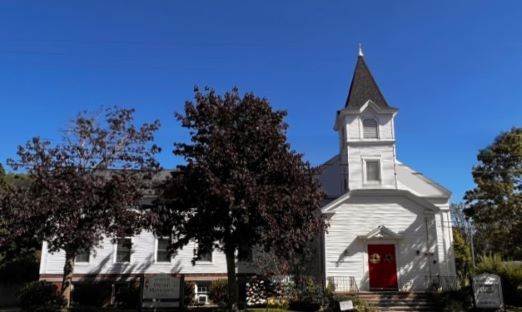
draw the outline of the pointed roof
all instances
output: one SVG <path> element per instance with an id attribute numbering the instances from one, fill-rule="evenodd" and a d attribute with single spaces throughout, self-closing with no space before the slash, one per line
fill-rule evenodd
<path id="1" fill-rule="evenodd" d="M 361 239 L 366 240 L 379 239 L 383 239 L 398 240 L 402 238 L 400 234 L 395 232 L 392 230 L 383 225 L 379 225 L 379 226 L 371 231 L 365 235 L 359 235 L 358 237 Z"/>
<path id="2" fill-rule="evenodd" d="M 380 107 L 383 108 L 391 108 L 387 103 L 365 62 L 363 54 L 360 49 L 354 73 L 350 87 L 345 107 L 351 110 L 357 110 L 363 106 L 368 100 L 370 100 Z"/>

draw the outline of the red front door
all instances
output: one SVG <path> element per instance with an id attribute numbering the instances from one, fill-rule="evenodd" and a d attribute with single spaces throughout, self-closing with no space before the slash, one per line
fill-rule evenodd
<path id="1" fill-rule="evenodd" d="M 395 246 L 391 244 L 369 244 L 368 247 L 369 275 L 369 279 L 370 289 L 397 289 L 397 278 L 395 252 Z"/>

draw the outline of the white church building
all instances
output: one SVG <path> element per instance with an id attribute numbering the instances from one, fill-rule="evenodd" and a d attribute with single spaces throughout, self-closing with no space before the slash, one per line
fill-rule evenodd
<path id="1" fill-rule="evenodd" d="M 316 258 L 322 280 L 326 283 L 333 283 L 337 291 L 364 291 L 381 290 L 424 291 L 430 289 L 435 281 L 455 276 L 452 234 L 449 207 L 450 192 L 397 159 L 394 122 L 398 110 L 387 103 L 360 53 L 358 58 L 345 107 L 336 114 L 334 127 L 339 137 L 339 149 L 333 157 L 321 166 L 319 179 L 327 198 L 321 210 L 330 225 L 321 238 L 321 249 Z M 148 232 L 133 237 L 121 239 L 116 242 L 106 239 L 99 248 L 78 256 L 75 263 L 73 281 L 93 280 L 123 283 L 135 281 L 145 275 L 163 273 L 184 275 L 186 281 L 194 281 L 198 286 L 197 294 L 204 298 L 211 280 L 227 277 L 225 255 L 215 250 L 193 265 L 191 261 L 196 244 L 192 244 L 171 255 L 166 251 L 166 241 Z M 41 256 L 40 279 L 61 283 L 65 256 L 63 252 L 49 253 L 44 242 Z"/>
<path id="2" fill-rule="evenodd" d="M 432 287 L 433 283 L 451 282 L 455 274 L 452 231 L 449 208 L 450 192 L 397 159 L 394 122 L 398 110 L 387 104 L 360 52 L 344 109 L 337 112 L 334 128 L 339 134 L 339 152 L 322 166 L 320 182 L 330 201 L 321 208 L 330 225 L 323 239 L 324 277 L 337 285 L 336 290 L 357 288 L 361 290 L 382 290 L 421 291 Z"/>

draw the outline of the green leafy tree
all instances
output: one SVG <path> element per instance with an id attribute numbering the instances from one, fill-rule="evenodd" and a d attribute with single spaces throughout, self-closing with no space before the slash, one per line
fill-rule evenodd
<path id="1" fill-rule="evenodd" d="M 31 237 L 18 237 L 17 239 L 5 241 L 0 245 L 0 280 L 15 282 L 26 281 L 37 278 L 38 273 L 39 253 L 41 242 L 36 240 Z M 2 199 L 11 187 L 27 184 L 28 180 L 26 175 L 20 174 L 6 173 L 1 163 L 0 166 L 0 204 Z M 0 237 L 8 237 L 9 231 L 7 224 L 7 215 L 0 214 Z"/>
<path id="2" fill-rule="evenodd" d="M 472 260 L 470 244 L 466 240 L 464 235 L 461 229 L 455 228 L 453 230 L 455 261 L 457 277 L 459 282 L 461 286 L 465 286 L 469 284 L 469 278 L 471 273 L 472 265 Z"/>
<path id="3" fill-rule="evenodd" d="M 465 213 L 466 206 L 462 203 L 450 203 L 450 208 L 451 220 L 453 228 L 459 228 L 463 234 L 465 239 L 467 240 L 472 227 L 472 225 L 469 215 L 468 217 Z"/>
<path id="4" fill-rule="evenodd" d="M 522 306 L 522 265 L 517 261 L 504 261 L 500 255 L 484 255 L 478 258 L 478 263 L 475 269 L 474 273 L 477 274 L 485 273 L 496 274 L 500 276 L 505 303 L 511 305 L 519 307 Z"/>
<path id="5" fill-rule="evenodd" d="M 7 189 L 6 174 L 6 173 L 1 163 L 0 164 L 0 201 Z M 5 225 L 6 219 L 5 221 L 5 216 L 1 215 L 0 216 L 0 236 L 6 236 L 7 234 L 7 230 Z M 5 256 L 5 252 L 2 250 L 6 248 L 4 246 L 0 246 L 0 266 L 6 258 Z"/>
<path id="6" fill-rule="evenodd" d="M 4 192 L 7 188 L 6 174 L 5 170 L 0 162 L 0 194 Z"/>
<path id="7" fill-rule="evenodd" d="M 160 200 L 153 213 L 154 231 L 163 235 L 170 233 L 173 238 L 173 249 L 180 248 L 192 241 L 196 241 L 199 247 L 193 260 L 212 249 L 222 250 L 226 256 L 228 278 L 229 310 L 237 310 L 238 292 L 236 272 L 236 253 L 240 259 L 248 258 L 248 247 L 256 245 L 267 251 L 273 251 L 279 256 L 290 258 L 307 252 L 311 241 L 324 227 L 323 219 L 318 211 L 322 196 L 311 166 L 303 160 L 301 155 L 291 150 L 286 137 L 287 126 L 284 122 L 285 112 L 272 110 L 268 101 L 249 93 L 241 97 L 236 89 L 221 96 L 210 90 L 201 91 L 195 90 L 196 103 L 186 102 L 184 114 L 176 114 L 183 127 L 189 129 L 191 143 L 176 143 L 174 153 L 185 158 L 186 164 L 178 166 L 177 170 L 160 191 Z"/>
<path id="8" fill-rule="evenodd" d="M 507 258 L 522 259 L 522 211 L 522 128 L 512 128 L 509 132 L 500 134 L 491 145 L 480 151 L 477 157 L 479 163 L 473 167 L 472 175 L 476 185 L 474 189 L 466 192 L 465 197 L 467 207 L 466 212 L 473 220 L 476 230 L 486 243 L 484 252 L 498 253 Z"/>
<path id="9" fill-rule="evenodd" d="M 450 206 L 450 210 L 452 221 L 454 249 L 456 270 L 458 281 L 462 287 L 469 284 L 471 271 L 473 264 L 471 243 L 472 227 L 469 217 L 466 216 L 464 212 L 465 206 L 461 203 L 452 203 Z"/>
<path id="10" fill-rule="evenodd" d="M 0 207 L 0 214 L 4 216 L 5 225 L 8 230 L 8 235 L 0 237 L 0 245 L 21 239 L 46 241 L 50 252 L 65 250 L 65 261 L 62 288 L 62 296 L 69 302 L 75 256 L 82 250 L 89 250 L 100 243 L 104 236 L 115 237 L 137 233 L 143 220 L 140 210 L 140 201 L 149 180 L 159 168 L 155 155 L 160 149 L 152 143 L 154 132 L 159 128 L 159 122 L 146 123 L 137 128 L 133 123 L 133 109 L 108 108 L 101 114 L 80 113 L 66 133 L 62 144 L 54 145 L 35 136 L 24 145 L 18 147 L 18 159 L 8 161 L 14 170 L 22 170 L 29 178 L 29 183 L 10 188 L 3 198 Z"/>

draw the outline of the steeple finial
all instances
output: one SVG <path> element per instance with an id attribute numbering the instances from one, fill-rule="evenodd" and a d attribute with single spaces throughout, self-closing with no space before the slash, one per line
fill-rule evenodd
<path id="1" fill-rule="evenodd" d="M 358 55 L 362 57 L 363 56 L 364 56 L 363 52 L 362 43 L 359 43 Z"/>

